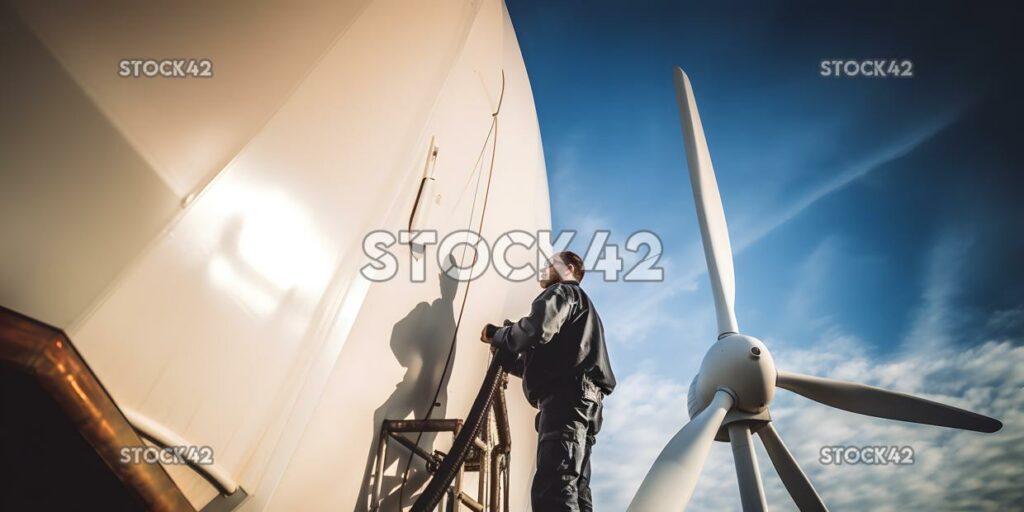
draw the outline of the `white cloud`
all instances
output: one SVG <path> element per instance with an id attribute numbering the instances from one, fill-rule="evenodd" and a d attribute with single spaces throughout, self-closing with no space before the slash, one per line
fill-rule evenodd
<path id="1" fill-rule="evenodd" d="M 596 503 L 604 510 L 623 510 L 651 464 L 661 448 L 686 421 L 686 387 L 672 379 L 641 371 L 630 375 L 619 383 L 615 392 L 606 400 L 605 421 L 595 447 L 593 485 Z"/>
<path id="2" fill-rule="evenodd" d="M 961 317 L 953 311 L 953 300 L 961 287 L 959 277 L 965 266 L 968 252 L 973 242 L 973 233 L 967 226 L 947 226 L 943 235 L 939 236 L 929 251 L 925 266 L 924 289 L 920 304 L 915 312 L 907 340 L 907 346 L 920 348 L 945 345 L 955 340 L 949 339 L 949 334 L 954 331 L 955 321 Z"/>
<path id="3" fill-rule="evenodd" d="M 816 316 L 819 298 L 823 296 L 829 289 L 832 272 L 840 258 L 848 256 L 839 238 L 833 235 L 825 237 L 799 264 L 797 268 L 797 278 L 788 292 L 785 311 L 786 318 L 791 324 L 812 327 L 821 326 L 830 319 Z"/>
<path id="4" fill-rule="evenodd" d="M 1024 501 L 1024 413 L 1024 348 L 1008 341 L 992 342 L 967 350 L 948 348 L 906 353 L 891 359 L 873 359 L 856 339 L 833 330 L 812 349 L 776 348 L 774 355 L 779 366 L 791 371 L 851 380 L 914 394 L 999 418 L 1006 426 L 997 434 L 985 434 L 871 418 L 833 409 L 780 389 L 772 408 L 775 426 L 832 510 L 1006 510 Z M 684 424 L 686 387 L 677 378 L 640 372 L 627 376 L 606 403 L 606 422 L 595 453 L 595 497 L 604 510 L 623 510 L 664 443 Z M 730 448 L 724 443 L 715 443 L 689 510 L 738 510 L 739 504 Z M 830 445 L 909 445 L 915 449 L 916 463 L 910 466 L 822 466 L 818 461 L 820 447 Z M 758 456 L 769 504 L 775 511 L 796 509 L 775 473 L 765 452 L 758 446 Z"/>

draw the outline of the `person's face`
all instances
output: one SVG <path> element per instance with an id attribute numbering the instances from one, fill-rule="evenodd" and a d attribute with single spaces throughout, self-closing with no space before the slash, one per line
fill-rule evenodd
<path id="1" fill-rule="evenodd" d="M 540 286 L 545 289 L 550 286 L 563 280 L 563 275 L 569 274 L 569 270 L 557 255 L 547 260 L 545 267 L 541 271 L 542 277 L 540 281 Z"/>

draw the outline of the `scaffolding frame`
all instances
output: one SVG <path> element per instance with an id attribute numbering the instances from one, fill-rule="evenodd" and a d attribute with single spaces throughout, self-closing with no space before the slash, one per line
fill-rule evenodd
<path id="1" fill-rule="evenodd" d="M 463 506 L 475 512 L 508 512 L 510 470 L 511 441 L 505 392 L 507 385 L 507 375 L 502 373 L 496 394 L 488 409 L 486 418 L 464 459 L 459 465 L 455 478 L 437 509 L 446 512 L 460 512 Z M 372 480 L 371 511 L 380 512 L 385 461 L 392 441 L 426 462 L 427 472 L 434 474 L 447 454 L 436 450 L 431 454 L 408 435 L 430 433 L 450 433 L 456 438 L 464 426 L 464 420 L 457 418 L 441 419 L 399 420 L 383 420 L 378 437 L 377 451 Z M 474 472 L 478 474 L 478 483 L 475 497 L 461 488 L 465 472 Z"/>

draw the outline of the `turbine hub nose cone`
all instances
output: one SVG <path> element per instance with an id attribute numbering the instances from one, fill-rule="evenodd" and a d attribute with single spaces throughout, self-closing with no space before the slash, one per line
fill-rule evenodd
<path id="1" fill-rule="evenodd" d="M 745 412 L 756 413 L 764 411 L 773 398 L 777 373 L 772 356 L 763 342 L 753 337 L 740 334 L 731 334 L 713 344 L 702 362 L 700 371 L 694 383 L 695 392 L 690 404 L 691 417 L 707 406 L 714 397 L 715 392 L 720 388 L 727 388 L 736 396 L 735 407 Z"/>

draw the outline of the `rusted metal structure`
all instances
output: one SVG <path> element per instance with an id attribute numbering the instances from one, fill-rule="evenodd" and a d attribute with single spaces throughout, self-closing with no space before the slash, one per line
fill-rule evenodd
<path id="1" fill-rule="evenodd" d="M 124 484 L 125 490 L 149 511 L 194 511 L 193 507 L 160 464 L 134 464 L 121 462 L 121 448 L 145 446 L 143 441 L 74 347 L 63 331 L 0 306 L 0 364 L 29 376 L 43 388 L 113 474 Z"/>

